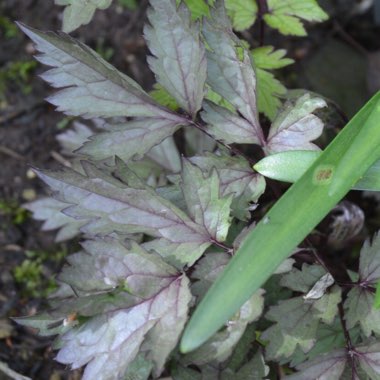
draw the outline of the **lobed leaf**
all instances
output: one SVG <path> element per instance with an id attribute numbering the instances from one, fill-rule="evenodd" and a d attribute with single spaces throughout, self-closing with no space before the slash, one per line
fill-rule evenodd
<path id="1" fill-rule="evenodd" d="M 84 294 L 110 291 L 119 287 L 125 290 L 133 296 L 145 299 L 152 297 L 157 291 L 157 289 L 162 289 L 170 285 L 177 273 L 176 269 L 167 264 L 158 256 L 152 253 L 147 252 L 135 242 L 131 241 L 128 247 L 117 240 L 112 238 L 98 239 L 94 240 L 88 240 L 82 243 L 83 251 L 69 256 L 67 259 L 69 265 L 64 267 L 58 279 L 74 288 L 77 294 Z"/>
<path id="2" fill-rule="evenodd" d="M 264 70 L 260 68 L 256 68 L 256 73 L 258 86 L 257 89 L 258 106 L 258 110 L 268 117 L 269 120 L 273 121 L 278 113 L 278 112 L 281 107 L 282 103 L 280 99 L 286 94 L 287 90 L 285 86 L 281 82 L 275 78 L 273 74 Z"/>
<path id="3" fill-rule="evenodd" d="M 123 377 L 129 364 L 135 359 L 140 350 L 146 353 L 148 359 L 154 361 L 154 372 L 157 377 L 162 371 L 165 360 L 176 344 L 187 317 L 188 304 L 191 298 L 188 286 L 188 279 L 184 276 L 174 277 L 170 285 L 161 289 L 153 296 L 131 308 L 119 310 L 94 317 L 89 321 L 63 335 L 60 339 L 61 348 L 56 358 L 60 363 L 70 364 L 73 370 L 87 364 L 83 376 L 83 380 L 91 380 L 95 378 L 102 380 L 110 380 Z"/>
<path id="4" fill-rule="evenodd" d="M 328 16 L 319 6 L 316 0 L 268 0 L 268 12 L 264 16 L 265 22 L 271 27 L 278 30 L 281 34 L 288 35 L 306 36 L 307 34 L 301 20 L 319 22 L 327 20 Z"/>
<path id="5" fill-rule="evenodd" d="M 62 211 L 70 205 L 50 197 L 46 197 L 26 204 L 22 206 L 33 213 L 33 218 L 37 220 L 44 221 L 42 228 L 43 231 L 48 231 L 58 229 L 58 232 L 55 238 L 56 242 L 60 242 L 71 239 L 80 233 L 80 229 L 86 222 L 82 220 L 77 220 L 65 215 Z"/>
<path id="6" fill-rule="evenodd" d="M 380 310 L 375 308 L 374 305 L 375 296 L 370 290 L 360 286 L 357 286 L 350 291 L 344 304 L 345 310 L 346 308 L 345 317 L 348 330 L 359 324 L 361 329 L 365 336 L 369 337 L 373 332 L 379 334 L 380 332 Z"/>
<path id="7" fill-rule="evenodd" d="M 309 379 L 307 380 L 332 379 L 339 379 L 343 372 L 346 366 L 347 362 L 347 355 L 346 350 L 342 349 L 341 350 L 337 350 L 321 355 L 314 359 L 296 367 L 300 371 L 294 375 L 286 376 L 285 379 L 288 380 L 302 380 Z"/>
<path id="8" fill-rule="evenodd" d="M 321 135 L 323 128 L 323 122 L 316 116 L 311 113 L 318 109 L 326 106 L 326 102 L 320 98 L 312 98 L 310 94 L 305 94 L 297 100 L 294 105 L 290 103 L 285 104 L 284 108 L 278 115 L 271 125 L 268 137 L 268 143 L 265 149 L 268 154 L 291 150 L 318 150 L 319 148 L 310 142 Z"/>
<path id="9" fill-rule="evenodd" d="M 216 171 L 212 171 L 209 177 L 205 178 L 202 172 L 198 167 L 191 164 L 188 160 L 184 160 L 182 172 L 182 187 L 184 196 L 190 216 L 198 224 L 204 226 L 210 236 L 217 241 L 221 242 L 225 241 L 231 223 L 230 212 L 230 208 L 232 200 L 232 196 L 221 196 L 221 189 L 219 176 Z"/>
<path id="10" fill-rule="evenodd" d="M 235 143 L 248 144 L 260 144 L 260 139 L 256 132 L 248 121 L 227 109 L 207 101 L 203 104 L 203 110 L 201 114 L 202 119 L 207 123 L 206 130 L 208 133 L 217 139 L 225 142 L 229 144 Z"/>
<path id="11" fill-rule="evenodd" d="M 181 247 L 188 247 L 181 252 L 183 261 L 189 263 L 197 259 L 210 244 L 210 238 L 206 230 L 192 221 L 187 215 L 165 199 L 160 197 L 149 187 L 130 188 L 118 180 L 100 171 L 90 163 L 83 163 L 86 176 L 69 169 L 65 169 L 60 172 L 38 172 L 40 178 L 45 182 L 56 192 L 56 196 L 63 201 L 73 205 L 65 209 L 65 213 L 72 217 L 84 220 L 88 223 L 82 227 L 83 231 L 91 234 L 104 236 L 112 232 L 131 233 L 144 233 L 167 240 L 171 244 Z"/>
<path id="12" fill-rule="evenodd" d="M 223 154 L 219 155 L 208 153 L 203 156 L 196 156 L 191 158 L 190 161 L 199 167 L 206 173 L 210 174 L 213 168 L 217 171 L 220 179 L 221 193 L 223 197 L 232 193 L 233 199 L 231 206 L 233 215 L 242 220 L 247 220 L 250 216 L 250 207 L 252 203 L 257 202 L 259 198 L 265 191 L 265 179 L 260 175 L 258 175 L 252 171 L 248 162 L 242 158 L 237 156 L 233 157 Z"/>
<path id="13" fill-rule="evenodd" d="M 37 50 L 41 53 L 37 58 L 40 62 L 53 68 L 44 73 L 41 77 L 54 87 L 63 89 L 46 99 L 56 106 L 58 110 L 74 116 L 81 116 L 86 118 L 101 117 L 135 116 L 171 118 L 175 117 L 172 113 L 160 106 L 142 90 L 140 86 L 130 78 L 118 71 L 91 49 L 83 44 L 62 33 L 58 35 L 51 32 L 41 32 L 19 23 L 20 28 L 36 43 Z"/>
<path id="14" fill-rule="evenodd" d="M 364 345 L 355 348 L 357 356 L 356 357 L 362 370 L 367 374 L 369 378 L 375 380 L 380 379 L 380 343 L 375 341 L 368 344 L 369 345 Z"/>
<path id="15" fill-rule="evenodd" d="M 270 120 L 274 119 L 282 103 L 279 98 L 287 92 L 286 88 L 282 85 L 280 81 L 275 78 L 273 74 L 267 71 L 268 70 L 278 69 L 292 64 L 294 61 L 288 58 L 284 58 L 287 51 L 283 49 L 275 50 L 273 46 L 264 46 L 251 50 L 252 58 L 256 68 L 257 83 L 258 83 L 257 89 L 258 107 L 259 111 L 265 114 Z"/>
<path id="16" fill-rule="evenodd" d="M 289 58 L 285 58 L 286 53 L 286 49 L 282 49 L 274 50 L 274 46 L 262 46 L 252 50 L 251 52 L 253 61 L 256 67 L 266 70 L 270 70 L 277 69 L 285 67 L 294 63 L 294 60 Z"/>
<path id="17" fill-rule="evenodd" d="M 374 286 L 380 279 L 380 253 L 379 255 L 380 247 L 380 233 L 376 233 L 371 242 L 368 240 L 365 242 L 360 252 L 359 272 L 359 276 L 360 282 L 364 282 L 368 285 L 371 284 Z"/>
<path id="18" fill-rule="evenodd" d="M 89 137 L 93 135 L 93 131 L 86 125 L 82 123 L 78 122 L 73 122 L 73 128 L 65 130 L 65 131 L 57 135 L 56 137 L 64 153 L 68 155 L 73 155 L 74 151 L 80 148 L 83 144 Z"/>
<path id="19" fill-rule="evenodd" d="M 140 118 L 129 121 L 123 124 L 109 125 L 104 132 L 93 135 L 89 139 L 76 153 L 86 155 L 95 160 L 100 160 L 105 159 L 111 156 L 117 156 L 126 161 L 136 157 L 140 158 L 154 147 L 170 136 L 179 128 L 183 121 L 179 116 L 177 121 L 163 118 Z"/>
<path id="20" fill-rule="evenodd" d="M 184 0 L 185 3 L 189 9 L 190 10 L 192 19 L 195 20 L 201 19 L 203 16 L 207 17 L 210 15 L 209 6 L 216 0 Z M 179 4 L 181 0 L 176 0 L 177 5 Z"/>
<path id="21" fill-rule="evenodd" d="M 271 306 L 266 316 L 266 318 L 277 323 L 262 333 L 262 339 L 269 341 L 266 352 L 268 359 L 272 359 L 289 358 L 294 352 L 298 345 L 305 353 L 311 350 L 316 341 L 317 330 L 321 321 L 330 324 L 332 323 L 338 311 L 337 305 L 341 300 L 341 292 L 339 287 L 336 287 L 317 300 L 306 300 L 302 297 L 297 297 L 282 301 L 276 306 Z"/>
<path id="22" fill-rule="evenodd" d="M 68 33 L 78 28 L 79 26 L 88 24 L 92 19 L 94 14 L 97 9 L 104 9 L 108 8 L 111 4 L 113 0 L 55 0 L 55 4 L 65 6 L 65 9 L 63 13 L 63 26 L 62 28 L 64 32 Z"/>
<path id="23" fill-rule="evenodd" d="M 375 307 L 375 298 L 374 289 L 377 283 L 380 279 L 380 260 L 379 256 L 380 240 L 380 235 L 376 233 L 371 243 L 368 239 L 364 244 L 360 252 L 359 271 L 359 279 L 356 285 L 348 294 L 344 306 L 346 310 L 345 316 L 348 329 L 359 324 L 365 336 L 369 337 L 373 332 L 379 334 L 380 332 L 380 310 Z"/>
<path id="24" fill-rule="evenodd" d="M 225 6 L 229 16 L 231 18 L 234 29 L 238 31 L 242 31 L 251 27 L 255 23 L 258 9 L 257 4 L 255 0 L 225 0 Z"/>
<path id="25" fill-rule="evenodd" d="M 222 3 L 218 3 L 213 10 L 211 19 L 204 20 L 203 29 L 203 33 L 209 49 L 206 51 L 208 76 L 207 81 L 213 90 L 232 104 L 251 126 L 253 133 L 262 146 L 264 143 L 264 137 L 258 119 L 256 100 L 256 79 L 249 53 L 238 38 L 233 34 L 231 26 L 226 14 Z"/>
<path id="26" fill-rule="evenodd" d="M 149 57 L 148 62 L 158 81 L 174 98 L 180 106 L 194 118 L 201 107 L 203 99 L 207 65 L 206 61 L 205 50 L 200 38 L 199 26 L 191 21 L 189 9 L 183 3 L 177 8 L 175 0 L 150 0 L 151 8 L 148 12 L 148 18 L 151 25 L 145 27 L 144 34 L 150 50 L 154 57 Z"/>

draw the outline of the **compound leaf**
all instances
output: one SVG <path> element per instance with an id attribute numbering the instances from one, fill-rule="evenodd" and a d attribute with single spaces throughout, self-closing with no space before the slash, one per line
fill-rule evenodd
<path id="1" fill-rule="evenodd" d="M 281 34 L 288 35 L 306 36 L 307 34 L 301 20 L 319 22 L 327 20 L 328 16 L 319 6 L 316 0 L 268 0 L 268 12 L 264 16 L 265 22 L 271 27 L 278 30 Z"/>
<path id="2" fill-rule="evenodd" d="M 158 105 L 149 95 L 145 93 L 139 85 L 130 78 L 118 71 L 103 59 L 94 51 L 80 42 L 73 39 L 69 36 L 62 33 L 58 35 L 51 32 L 42 32 L 20 24 L 21 29 L 34 41 L 40 54 L 37 58 L 40 62 L 53 68 L 44 73 L 41 77 L 54 87 L 63 89 L 46 99 L 56 106 L 58 110 L 74 116 L 81 116 L 86 118 L 99 117 L 138 116 L 172 118 L 173 114 Z"/>
<path id="3" fill-rule="evenodd" d="M 253 131 L 259 140 L 260 144 L 264 144 L 264 137 L 258 119 L 256 100 L 256 79 L 250 56 L 250 54 L 240 40 L 233 34 L 231 26 L 226 14 L 222 3 L 218 3 L 212 12 L 213 18 L 204 20 L 203 29 L 203 33 L 209 49 L 206 51 L 208 76 L 207 80 L 212 89 L 234 106 L 239 112 L 251 125 Z"/>
<path id="4" fill-rule="evenodd" d="M 282 103 L 279 98 L 279 96 L 284 95 L 287 91 L 280 81 L 275 78 L 273 74 L 267 71 L 268 70 L 278 69 L 292 64 L 294 61 L 288 58 L 284 58 L 287 51 L 283 49 L 275 50 L 273 46 L 264 46 L 252 50 L 252 58 L 256 68 L 257 84 L 258 95 L 257 93 L 259 111 L 265 114 L 270 120 L 274 119 Z"/>
<path id="5" fill-rule="evenodd" d="M 48 231 L 58 229 L 58 232 L 55 239 L 58 242 L 68 240 L 74 237 L 80 233 L 80 229 L 86 222 L 82 220 L 76 220 L 66 215 L 61 211 L 71 205 L 68 204 L 49 197 L 46 197 L 26 204 L 22 206 L 33 213 L 33 218 L 37 220 L 44 221 L 42 228 L 43 231 Z"/>
<path id="6" fill-rule="evenodd" d="M 217 241 L 222 242 L 226 239 L 231 220 L 230 215 L 230 208 L 232 200 L 232 196 L 221 196 L 220 180 L 218 174 L 215 170 L 210 173 L 209 177 L 205 178 L 200 168 L 192 164 L 188 160 L 184 160 L 182 174 L 182 189 L 189 213 L 193 220 L 198 224 L 204 226 L 210 236 Z"/>
<path id="7" fill-rule="evenodd" d="M 270 120 L 274 120 L 282 104 L 280 97 L 286 94 L 287 90 L 285 86 L 281 82 L 275 78 L 273 74 L 267 71 L 260 68 L 256 68 L 256 73 L 258 86 L 257 87 L 258 110 L 266 115 Z"/>
<path id="8" fill-rule="evenodd" d="M 56 359 L 63 364 L 70 364 L 73 370 L 87 364 L 83 376 L 83 380 L 88 380 L 96 378 L 100 380 L 110 380 L 123 377 L 129 364 L 135 359 L 140 349 L 147 354 L 147 358 L 154 362 L 154 372 L 156 376 L 161 373 L 165 360 L 176 344 L 187 317 L 188 304 L 191 298 L 188 286 L 188 279 L 184 276 L 172 277 L 172 282 L 167 286 L 157 290 L 155 295 L 132 307 L 111 312 L 94 317 L 82 325 L 71 330 L 60 338 L 59 343 L 61 347 Z"/>
<path id="9" fill-rule="evenodd" d="M 342 349 L 341 350 L 337 350 L 321 355 L 314 359 L 306 362 L 297 366 L 298 373 L 285 377 L 286 380 L 302 380 L 307 379 L 311 380 L 334 379 L 339 379 L 343 372 L 347 363 L 347 355 L 346 350 Z"/>
<path id="10" fill-rule="evenodd" d="M 104 9 L 108 8 L 111 4 L 113 0 L 55 0 L 56 5 L 64 5 L 65 9 L 63 13 L 63 26 L 62 28 L 64 32 L 68 33 L 78 28 L 79 26 L 88 24 L 92 19 L 94 14 L 97 9 Z"/>
<path id="11" fill-rule="evenodd" d="M 258 8 L 255 0 L 225 0 L 225 6 L 228 13 L 232 21 L 233 26 L 235 30 L 240 31 L 250 28 L 254 24 L 256 20 Z"/>
<path id="12" fill-rule="evenodd" d="M 293 104 L 290 102 L 286 103 L 283 110 L 281 111 L 273 122 L 270 129 L 268 137 L 268 144 L 265 148 L 268 154 L 272 154 L 278 152 L 290 150 L 316 150 L 320 148 L 310 142 L 321 135 L 323 128 L 323 122 L 316 116 L 311 113 L 318 109 L 326 106 L 326 102 L 320 98 L 313 98 L 310 94 L 306 94 L 301 97 Z"/>
<path id="13" fill-rule="evenodd" d="M 294 60 L 289 58 L 284 58 L 286 54 L 286 50 L 282 49 L 274 50 L 274 46 L 264 46 L 253 49 L 251 53 L 255 66 L 265 70 L 270 70 L 282 68 L 294 63 Z"/>
<path id="14" fill-rule="evenodd" d="M 64 267 L 58 279 L 74 288 L 77 294 L 85 294 L 93 292 L 102 292 L 111 291 L 117 288 L 125 289 L 134 296 L 146 299 L 154 295 L 158 288 L 162 289 L 169 286 L 177 272 L 177 270 L 164 262 L 159 256 L 147 252 L 136 243 L 132 241 L 129 243 L 129 247 L 112 238 L 103 238 L 105 239 L 89 240 L 82 243 L 83 251 L 69 256 L 67 259 L 69 265 Z"/>
<path id="15" fill-rule="evenodd" d="M 159 83 L 172 95 L 179 105 L 193 117 L 201 107 L 203 99 L 207 65 L 206 61 L 205 50 L 200 38 L 200 33 L 198 24 L 192 22 L 188 8 L 183 3 L 177 8 L 175 0 L 150 0 L 151 8 L 148 12 L 148 16 L 151 26 L 146 26 L 144 32 L 149 48 L 154 57 L 148 57 L 148 63 L 156 76 Z"/>
<path id="16" fill-rule="evenodd" d="M 93 135 L 89 139 L 77 152 L 90 157 L 95 160 L 101 160 L 113 156 L 117 156 L 126 161 L 134 157 L 141 157 L 150 150 L 176 131 L 180 126 L 183 121 L 179 116 L 177 121 L 160 118 L 144 118 L 131 120 L 123 124 L 109 125 L 104 132 Z"/>
<path id="17" fill-rule="evenodd" d="M 152 236 L 161 238 L 180 247 L 187 247 L 186 251 L 181 251 L 184 262 L 193 262 L 210 245 L 210 238 L 204 227 L 196 224 L 183 212 L 166 200 L 157 195 L 154 190 L 148 187 L 135 189 L 127 186 L 123 183 L 99 170 L 93 165 L 83 163 L 86 176 L 67 168 L 59 172 L 39 172 L 39 177 L 55 191 L 60 200 L 73 205 L 65 209 L 65 213 L 69 216 L 87 221 L 86 225 L 82 228 L 84 232 L 104 236 L 113 232 L 130 233 L 145 233 Z"/>

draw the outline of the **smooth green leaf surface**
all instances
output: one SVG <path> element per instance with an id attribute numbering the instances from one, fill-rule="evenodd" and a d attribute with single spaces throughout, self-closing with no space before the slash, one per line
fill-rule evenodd
<path id="1" fill-rule="evenodd" d="M 273 154 L 264 158 L 254 165 L 254 169 L 265 177 L 281 181 L 294 183 L 300 178 L 322 153 L 319 151 L 287 151 Z M 378 160 L 367 170 L 359 181 L 353 185 L 352 190 L 380 191 L 380 161 Z"/>
<path id="2" fill-rule="evenodd" d="M 182 338 L 181 346 L 182 352 L 187 352 L 199 346 L 217 331 L 234 313 L 268 278 L 280 264 L 342 198 L 357 181 L 380 156 L 380 137 L 379 133 L 380 115 L 380 93 L 377 93 L 348 124 L 300 179 L 287 191 L 246 238 L 223 273 L 213 285 L 193 314 Z"/>
<path id="3" fill-rule="evenodd" d="M 197 112 L 201 107 L 203 99 L 207 65 L 204 47 L 200 37 L 199 25 L 191 21 L 190 12 L 183 3 L 177 8 L 175 0 L 151 0 L 148 12 L 148 17 L 150 24 L 145 27 L 144 34 L 149 48 L 154 57 L 149 57 L 148 62 L 158 81 L 174 98 L 180 106 L 194 118 Z"/>

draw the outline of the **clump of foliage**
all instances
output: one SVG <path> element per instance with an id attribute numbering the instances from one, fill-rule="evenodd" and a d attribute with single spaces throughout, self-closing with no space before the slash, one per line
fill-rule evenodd
<path id="1" fill-rule="evenodd" d="M 57 240 L 65 240 L 81 233 L 84 237 L 81 251 L 68 257 L 68 263 L 58 277 L 59 287 L 51 301 L 51 312 L 18 320 L 19 323 L 37 328 L 42 335 L 56 335 L 57 360 L 74 368 L 85 367 L 83 379 L 145 379 L 169 375 L 174 379 L 254 379 L 275 378 L 279 368 L 291 379 L 374 379 L 380 377 L 380 345 L 376 339 L 380 331 L 380 311 L 373 307 L 375 287 L 380 278 L 379 234 L 362 248 L 358 273 L 350 272 L 347 281 L 335 277 L 326 264 L 309 249 L 295 259 L 287 259 L 263 287 L 250 297 L 225 326 L 199 348 L 183 356 L 176 348 L 187 319 L 263 213 L 257 202 L 266 190 L 266 179 L 251 167 L 260 157 L 288 151 L 314 151 L 320 149 L 313 143 L 323 132 L 323 122 L 314 112 L 328 105 L 321 97 L 303 92 L 282 102 L 286 91 L 269 71 L 291 64 L 283 50 L 263 46 L 253 51 L 234 34 L 223 3 L 187 1 L 178 5 L 175 0 L 152 0 L 144 35 L 151 53 L 148 62 L 158 81 L 153 98 L 130 78 L 116 70 L 94 51 L 65 34 L 44 33 L 22 25 L 22 30 L 36 43 L 39 61 L 53 67 L 41 77 L 59 90 L 47 100 L 68 115 L 97 120 L 93 128 L 82 124 L 58 136 L 65 150 L 72 158 L 72 166 L 58 171 L 37 170 L 37 174 L 52 189 L 53 195 L 27 205 L 44 224 L 44 229 L 59 229 Z M 321 21 L 327 17 L 314 0 L 278 2 L 269 0 L 265 22 L 284 33 L 305 34 L 301 20 Z M 66 30 L 89 21 L 96 8 L 106 8 L 112 1 L 83 2 L 86 19 L 68 21 L 81 2 L 55 1 L 65 6 Z M 255 1 L 227 2 L 226 6 L 236 28 L 244 6 L 250 7 L 253 24 L 258 8 Z M 268 134 L 264 134 L 259 115 L 260 109 L 271 121 Z M 195 16 L 189 11 L 195 3 L 204 8 Z M 176 144 L 180 136 L 185 147 L 180 152 Z M 164 105 L 156 101 L 165 95 Z"/>
<path id="2" fill-rule="evenodd" d="M 46 297 L 56 289 L 56 282 L 50 275 L 44 263 L 48 261 L 58 262 L 62 262 L 62 261 L 66 255 L 66 250 L 59 250 L 58 252 L 52 253 L 45 251 L 25 251 L 26 259 L 13 269 L 13 275 L 16 282 L 22 290 L 20 292 L 23 297 L 32 297 L 39 298 Z"/>

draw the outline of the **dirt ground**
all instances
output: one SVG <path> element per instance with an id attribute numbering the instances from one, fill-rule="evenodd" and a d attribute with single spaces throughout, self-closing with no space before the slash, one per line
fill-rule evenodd
<path id="1" fill-rule="evenodd" d="M 56 168 L 65 160 L 54 137 L 71 122 L 43 100 L 52 91 L 37 75 L 45 70 L 40 65 L 32 63 L 33 45 L 14 26 L 13 21 L 17 20 L 39 29 L 48 30 L 60 30 L 62 8 L 53 5 L 53 1 L 39 0 L 0 0 L 0 349 L 0 362 L 8 364 L 14 371 L 34 379 L 80 379 L 80 371 L 71 372 L 54 361 L 54 352 L 50 349 L 51 339 L 40 338 L 32 331 L 15 324 L 8 318 L 33 314 L 44 307 L 44 297 L 52 285 L 52 280 L 64 261 L 64 255 L 75 250 L 75 243 L 55 244 L 53 232 L 41 232 L 39 223 L 33 220 L 22 207 L 24 203 L 44 194 L 44 189 L 30 170 L 31 166 L 43 168 Z M 288 50 L 288 55 L 296 60 L 296 64 L 283 72 L 280 76 L 290 88 L 308 88 L 321 93 L 333 99 L 347 116 L 351 116 L 369 97 L 371 92 L 380 88 L 380 56 L 380 27 L 375 25 L 371 11 L 360 14 L 352 14 L 342 8 L 341 1 L 324 1 L 333 18 L 323 25 L 313 27 L 308 38 L 279 37 L 277 33 L 267 31 L 265 42 Z M 145 88 L 150 89 L 154 80 L 146 64 L 147 49 L 141 35 L 145 17 L 146 1 L 140 1 L 139 9 L 131 11 L 115 4 L 106 11 L 98 12 L 92 23 L 81 28 L 73 34 L 105 56 L 119 69 L 131 76 Z M 368 216 L 375 206 L 363 198 L 355 198 Z M 258 28 L 244 32 L 243 37 L 257 45 Z M 370 214 L 376 221 L 372 225 L 378 227 L 378 216 Z M 0 372 L 0 379 L 8 379 Z"/>

